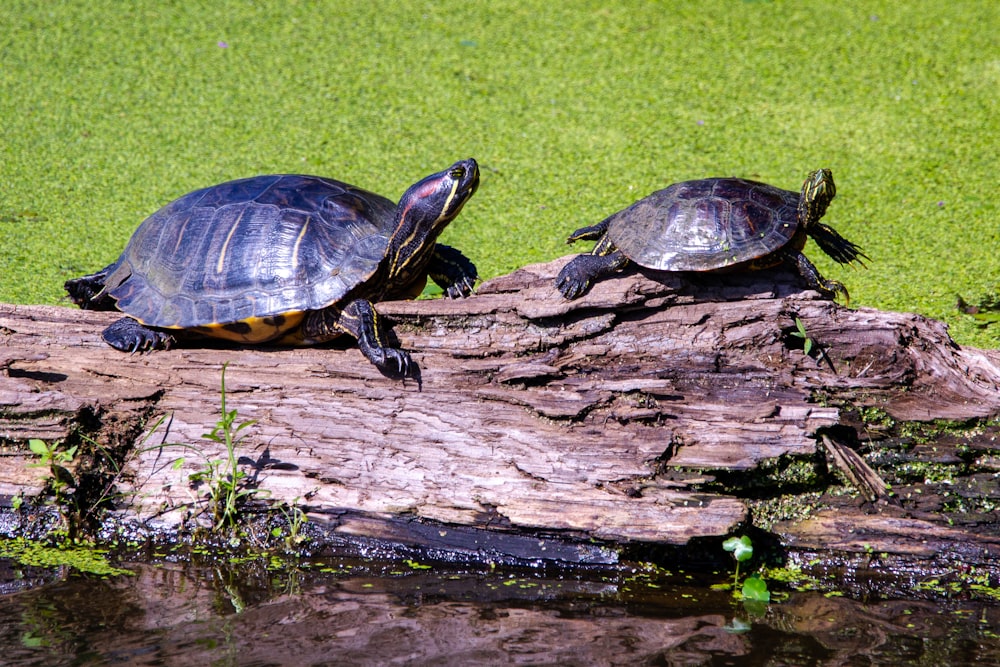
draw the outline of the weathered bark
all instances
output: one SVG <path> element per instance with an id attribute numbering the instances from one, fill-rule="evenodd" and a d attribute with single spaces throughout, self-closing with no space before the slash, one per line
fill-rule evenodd
<path id="1" fill-rule="evenodd" d="M 193 489 L 188 478 L 210 459 L 224 459 L 224 448 L 202 437 L 219 418 L 219 371 L 226 361 L 227 407 L 255 422 L 237 448 L 269 502 L 303 505 L 337 537 L 373 537 L 445 551 L 506 553 L 528 558 L 608 561 L 614 554 L 593 544 L 686 544 L 693 538 L 725 535 L 743 524 L 760 500 L 823 489 L 823 483 L 782 482 L 774 472 L 792 460 L 823 466 L 818 433 L 871 454 L 900 430 L 865 431 L 858 410 L 873 409 L 897 422 L 978 421 L 979 433 L 946 442 L 925 461 L 940 462 L 944 448 L 963 462 L 959 477 L 995 476 L 1000 458 L 987 421 L 1000 415 L 1000 353 L 957 347 L 941 323 L 911 314 L 849 309 L 802 290 L 796 276 L 778 271 L 726 276 L 645 276 L 634 272 L 600 282 L 584 298 L 568 303 L 551 286 L 564 258 L 491 280 L 469 299 L 383 303 L 379 310 L 395 322 L 396 335 L 421 366 L 421 383 L 384 378 L 353 346 L 303 349 L 188 348 L 132 356 L 113 351 L 98 336 L 115 315 L 57 307 L 0 306 L 0 439 L 0 495 L 39 494 L 48 471 L 28 466 L 27 439 L 64 440 L 82 432 L 122 456 L 125 471 L 115 480 L 127 513 L 157 527 L 177 526 L 197 508 L 204 489 Z M 937 508 L 909 503 L 897 482 L 891 502 L 860 503 L 826 498 L 821 511 L 777 524 L 776 533 L 792 549 L 883 550 L 907 556 L 930 556 L 955 546 L 984 564 L 1000 561 L 1000 531 L 988 515 L 962 526 Z M 793 332 L 798 318 L 813 341 L 810 356 Z M 923 450 L 903 447 L 900 460 L 920 460 Z M 140 427 L 162 413 L 167 419 L 151 432 Z"/>

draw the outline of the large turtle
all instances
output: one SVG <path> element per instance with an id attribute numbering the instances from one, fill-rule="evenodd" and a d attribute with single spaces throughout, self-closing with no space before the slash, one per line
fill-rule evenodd
<path id="1" fill-rule="evenodd" d="M 196 334 L 254 344 L 306 345 L 324 342 L 346 332 L 357 339 L 361 352 L 382 371 L 393 376 L 411 373 L 409 353 L 389 346 L 386 329 L 372 304 L 381 300 L 413 297 L 421 292 L 429 275 L 451 297 L 468 296 L 477 278 L 476 267 L 458 250 L 435 242 L 439 234 L 457 215 L 479 185 L 477 161 L 469 158 L 421 180 L 407 190 L 397 205 L 387 198 L 335 180 L 304 175 L 269 175 L 236 180 L 189 193 L 162 208 L 141 223 L 118 260 L 99 272 L 66 282 L 65 287 L 73 301 L 84 309 L 120 310 L 127 316 L 111 324 L 101 335 L 109 345 L 126 352 L 170 347 L 179 335 Z"/>
<path id="2" fill-rule="evenodd" d="M 574 299 L 584 294 L 595 280 L 625 266 L 630 262 L 649 269 L 668 271 L 714 271 L 732 269 L 763 269 L 783 263 L 795 267 L 809 287 L 832 299 L 838 292 L 849 298 L 847 289 L 837 281 L 825 280 L 802 252 L 807 237 L 812 237 L 819 247 L 839 263 L 861 262 L 866 257 L 860 248 L 820 221 L 836 192 L 831 170 L 821 169 L 810 173 L 799 192 L 792 192 L 759 182 L 735 178 L 713 178 L 677 183 L 644 198 L 593 226 L 580 228 L 567 241 L 597 240 L 592 253 L 574 258 L 559 273 L 555 283 L 566 299 Z"/>

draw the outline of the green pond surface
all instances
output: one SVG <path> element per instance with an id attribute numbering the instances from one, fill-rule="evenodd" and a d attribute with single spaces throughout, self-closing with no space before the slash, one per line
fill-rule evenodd
<path id="1" fill-rule="evenodd" d="M 747 608 L 725 591 L 711 589 L 705 579 L 679 574 L 617 573 L 475 572 L 386 564 L 380 572 L 371 562 L 315 561 L 274 569 L 264 560 L 232 566 L 161 562 L 124 563 L 130 574 L 102 577 L 0 564 L 7 592 L 0 597 L 0 654 L 4 665 L 706 665 L 1000 665 L 1000 605 L 972 601 L 854 600 L 817 592 L 789 592 L 765 607 Z"/>
<path id="2" fill-rule="evenodd" d="M 398 0 L 164 2 L 145 0 L 124 4 L 112 0 L 4 1 L 0 9 L 0 302 L 65 304 L 62 282 L 113 262 L 140 221 L 181 194 L 224 181 L 264 173 L 313 173 L 347 181 L 395 199 L 412 183 L 461 159 L 475 156 L 483 171 L 481 188 L 441 239 L 475 260 L 484 279 L 586 248 L 565 246 L 566 236 L 673 182 L 715 176 L 752 177 L 797 192 L 809 170 L 832 168 L 839 192 L 825 219 L 872 257 L 867 271 L 839 266 L 810 243 L 806 252 L 826 277 L 846 283 L 855 305 L 919 313 L 947 321 L 960 344 L 1000 347 L 998 327 L 981 328 L 956 309 L 957 295 L 977 304 L 996 294 L 1000 277 L 996 158 L 1000 125 L 1000 3 L 978 0 L 941 3 L 880 0 L 813 4 L 774 0 L 670 0 L 611 3 L 600 0 L 486 2 Z"/>

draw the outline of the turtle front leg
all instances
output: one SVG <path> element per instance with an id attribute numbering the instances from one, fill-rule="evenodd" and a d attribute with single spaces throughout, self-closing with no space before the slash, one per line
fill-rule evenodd
<path id="1" fill-rule="evenodd" d="M 449 298 L 458 298 L 468 296 L 472 293 L 474 285 L 478 277 L 477 267 L 462 252 L 452 247 L 441 244 L 436 244 L 428 268 L 428 273 L 431 279 L 444 290 L 445 295 Z"/>
<path id="2" fill-rule="evenodd" d="M 161 349 L 169 349 L 176 340 L 173 336 L 162 331 L 148 327 L 129 317 L 125 317 L 118 320 L 107 327 L 102 333 L 103 340 L 115 349 L 125 352 L 133 353 Z"/>
<path id="3" fill-rule="evenodd" d="M 606 275 L 610 274 L 627 265 L 629 260 L 617 249 L 607 254 L 588 254 L 577 256 L 562 268 L 556 279 L 556 286 L 565 298 L 571 300 L 578 298 L 588 291 L 595 280 Z"/>
<path id="4" fill-rule="evenodd" d="M 365 299 L 355 299 L 342 308 L 332 307 L 310 313 L 303 324 L 303 336 L 308 341 L 324 341 L 342 333 L 347 333 L 356 338 L 360 350 L 369 361 L 387 375 L 407 377 L 412 375 L 415 369 L 410 356 L 406 351 L 391 347 L 387 338 L 388 326 L 375 309 L 371 302 Z"/>
<path id="5" fill-rule="evenodd" d="M 580 240 L 600 240 L 606 233 L 610 223 L 610 217 L 597 224 L 578 229 L 567 238 L 567 245 Z"/>
<path id="6" fill-rule="evenodd" d="M 802 252 L 789 252 L 785 254 L 785 259 L 795 267 L 810 288 L 820 292 L 825 298 L 835 299 L 838 294 L 844 294 L 845 304 L 849 305 L 850 297 L 847 289 L 841 282 L 824 279 L 815 267 Z"/>

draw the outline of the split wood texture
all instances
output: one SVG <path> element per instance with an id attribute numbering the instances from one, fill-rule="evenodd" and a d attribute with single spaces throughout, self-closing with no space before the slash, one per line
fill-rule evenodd
<path id="1" fill-rule="evenodd" d="M 468 299 L 381 303 L 400 341 L 420 365 L 421 382 L 386 379 L 347 341 L 336 347 L 297 349 L 191 347 L 147 354 L 125 355 L 102 343 L 99 332 L 117 316 L 60 307 L 0 305 L 0 496 L 39 494 L 47 471 L 29 467 L 28 438 L 58 441 L 79 432 L 122 454 L 125 470 L 115 481 L 126 513 L 151 525 L 170 529 L 190 518 L 205 490 L 192 487 L 188 477 L 211 459 L 224 459 L 223 447 L 202 437 L 219 419 L 220 370 L 226 361 L 227 402 L 241 420 L 256 420 L 237 450 L 269 502 L 303 505 L 338 538 L 377 538 L 441 550 L 495 552 L 572 561 L 614 559 L 602 545 L 646 543 L 682 545 L 697 537 L 724 536 L 748 521 L 750 502 L 717 480 L 767 481 L 777 462 L 822 458 L 822 434 L 856 435 L 855 447 L 878 448 L 878 438 L 861 430 L 856 411 L 873 407 L 897 422 L 988 420 L 1000 415 L 1000 352 L 959 348 L 941 323 L 911 314 L 845 308 L 803 288 L 795 275 L 781 271 L 703 276 L 624 274 L 600 282 L 581 300 L 565 301 L 552 286 L 565 258 L 490 280 Z M 940 513 L 853 501 L 778 523 L 776 533 L 792 549 L 884 550 L 916 557 L 955 548 L 976 562 L 999 562 L 998 526 L 956 526 Z M 980 474 L 997 458 L 996 443 L 979 442 Z M 807 356 L 795 320 L 799 319 L 813 343 Z M 167 418 L 150 432 L 159 414 Z"/>

